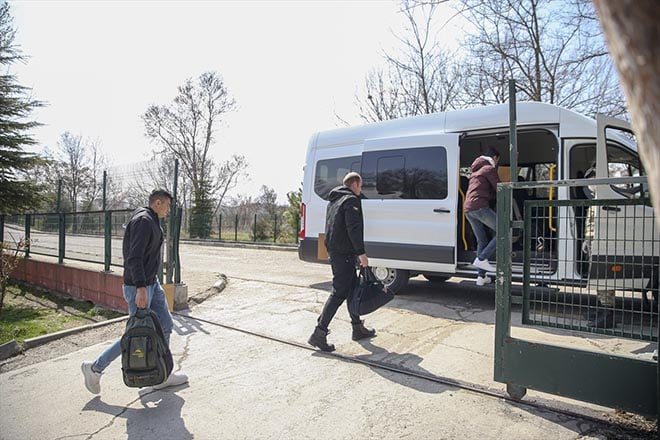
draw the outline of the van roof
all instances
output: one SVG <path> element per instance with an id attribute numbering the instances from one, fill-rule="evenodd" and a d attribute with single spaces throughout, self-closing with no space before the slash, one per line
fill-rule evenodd
<path id="1" fill-rule="evenodd" d="M 498 128 L 508 128 L 509 122 L 509 104 L 504 104 L 493 105 L 417 116 L 379 122 L 358 126 L 334 129 L 319 132 L 316 142 L 316 147 L 327 147 L 362 143 L 367 139 L 385 138 L 427 134 L 457 133 L 474 130 Z M 582 136 L 595 137 L 596 122 L 592 119 L 569 110 L 550 104 L 538 102 L 518 102 L 517 107 L 517 126 L 536 125 L 560 125 L 561 129 L 560 137 L 573 137 Z"/>

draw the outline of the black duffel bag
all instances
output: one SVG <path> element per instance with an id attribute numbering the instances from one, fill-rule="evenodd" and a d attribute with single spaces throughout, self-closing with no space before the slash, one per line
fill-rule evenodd
<path id="1" fill-rule="evenodd" d="M 365 268 L 361 268 L 357 284 L 352 293 L 348 306 L 351 313 L 362 316 L 370 313 L 376 310 L 386 304 L 394 298 L 394 293 L 385 287 L 381 281 L 376 278 L 371 269 L 370 267 Z"/>

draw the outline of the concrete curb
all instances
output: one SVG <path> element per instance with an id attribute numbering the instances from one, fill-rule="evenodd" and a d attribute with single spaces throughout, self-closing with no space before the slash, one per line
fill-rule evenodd
<path id="1" fill-rule="evenodd" d="M 200 304 L 214 295 L 223 291 L 228 281 L 227 276 L 223 274 L 218 274 L 219 279 L 213 286 L 209 288 L 205 291 L 197 294 L 193 296 L 188 298 L 188 303 L 197 305 Z"/>
<path id="2" fill-rule="evenodd" d="M 14 356 L 22 351 L 20 346 L 15 339 L 8 342 L 0 345 L 0 361 Z"/>
<path id="3" fill-rule="evenodd" d="M 25 340 L 21 347 L 16 341 L 9 342 L 0 346 L 0 360 L 4 360 L 10 357 L 12 357 L 24 351 L 67 336 L 83 332 L 88 330 L 105 326 L 119 322 L 124 321 L 128 319 L 128 315 L 120 317 L 74 328 L 64 330 L 57 332 L 28 339 Z"/>

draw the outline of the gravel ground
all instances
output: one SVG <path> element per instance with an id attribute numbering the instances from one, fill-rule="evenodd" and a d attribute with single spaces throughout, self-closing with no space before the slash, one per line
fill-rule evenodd
<path id="1" fill-rule="evenodd" d="M 94 345 L 100 342 L 111 339 L 121 337 L 125 327 L 125 320 L 105 326 L 94 328 L 61 338 L 27 350 L 13 357 L 0 361 L 0 374 L 62 356 L 88 346 Z"/>

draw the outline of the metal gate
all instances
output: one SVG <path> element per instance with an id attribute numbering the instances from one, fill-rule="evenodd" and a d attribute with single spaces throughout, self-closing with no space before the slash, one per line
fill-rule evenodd
<path id="1" fill-rule="evenodd" d="M 495 335 L 495 380 L 507 384 L 507 392 L 516 399 L 523 398 L 528 388 L 653 417 L 658 415 L 658 364 L 650 356 L 638 357 L 572 347 L 512 336 L 512 306 L 517 304 L 522 313 L 522 327 L 544 331 L 550 328 L 572 335 L 605 338 L 623 338 L 653 343 L 658 341 L 658 288 L 660 245 L 658 230 L 649 199 L 587 200 L 525 200 L 523 221 L 511 221 L 513 191 L 521 189 L 592 185 L 646 184 L 646 178 L 630 178 L 533 182 L 511 182 L 498 185 L 497 198 L 498 229 L 497 234 L 496 324 Z M 589 223 L 595 221 L 597 237 L 584 235 Z M 522 283 L 522 296 L 512 296 L 512 283 Z M 596 209 L 601 213 L 596 221 L 590 216 Z"/>

